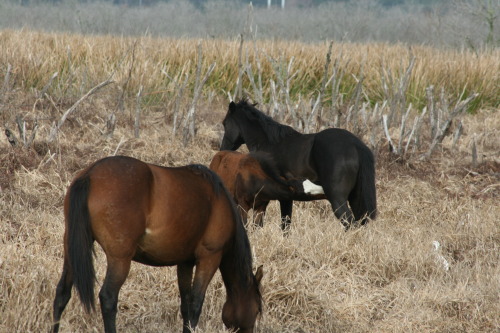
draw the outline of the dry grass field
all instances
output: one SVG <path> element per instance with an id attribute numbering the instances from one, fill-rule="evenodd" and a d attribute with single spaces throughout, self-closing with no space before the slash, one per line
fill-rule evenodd
<path id="1" fill-rule="evenodd" d="M 264 228 L 248 228 L 255 266 L 264 265 L 262 288 L 264 312 L 258 323 L 257 332 L 500 332 L 500 113 L 490 97 L 486 106 L 462 118 L 464 133 L 454 148 L 447 138 L 428 160 L 397 156 L 389 152 L 383 136 L 376 148 L 379 218 L 359 230 L 345 232 L 325 201 L 295 204 L 292 229 L 288 237 L 284 237 L 279 226 L 279 208 L 275 202 L 268 207 Z M 36 139 L 27 147 L 12 147 L 3 135 L 0 141 L 0 332 L 47 332 L 50 328 L 55 287 L 62 269 L 62 243 L 63 227 L 62 200 L 66 189 L 77 170 L 102 157 L 119 154 L 166 166 L 175 166 L 196 163 L 208 164 L 218 148 L 227 101 L 221 88 L 205 92 L 197 105 L 197 134 L 187 145 L 183 145 L 181 135 L 172 135 L 171 92 L 151 106 L 143 102 L 139 138 L 134 135 L 135 94 L 141 81 L 148 93 L 174 89 L 153 75 L 184 65 L 189 59 L 178 60 L 177 64 L 166 64 L 153 56 L 169 51 L 173 42 L 181 46 L 175 50 L 183 57 L 185 41 L 145 40 L 132 65 L 128 55 L 114 78 L 116 82 L 83 101 L 68 118 L 53 141 L 48 140 L 53 122 L 94 85 L 104 80 L 113 70 L 113 44 L 122 52 L 133 43 L 127 40 L 3 31 L 0 35 L 1 76 L 5 76 L 7 63 L 12 66 L 12 75 L 0 94 L 0 118 L 4 126 L 16 131 L 16 116 L 23 118 L 27 139 L 37 125 Z M 182 326 L 175 268 L 154 268 L 134 263 L 120 295 L 117 327 L 120 332 L 179 332 Z M 489 91 L 499 79 L 489 65 L 498 65 L 498 53 L 477 55 L 484 61 L 478 67 L 472 55 L 449 52 L 454 60 L 440 63 L 441 57 L 432 62 L 432 50 L 421 50 L 420 74 L 415 74 L 415 91 L 424 89 L 427 84 L 417 85 L 430 77 L 435 78 L 434 84 L 483 80 L 480 75 L 490 75 L 479 87 Z M 225 291 L 218 273 L 209 287 L 197 332 L 224 332 L 221 315 Z M 61 321 L 61 332 L 102 332 L 103 328 L 100 313 L 86 314 L 74 292 Z M 385 53 L 387 63 L 407 62 L 407 55 L 398 54 L 398 47 L 378 45 L 349 45 L 343 50 L 346 56 L 357 60 L 366 48 Z M 102 251 L 96 246 L 96 265 L 99 285 L 103 277 L 105 265 Z M 304 51 L 296 60 L 304 63 L 316 46 L 298 44 L 293 47 Z M 219 48 L 220 56 L 237 59 L 238 43 L 234 41 L 232 49 Z M 116 125 L 112 135 L 103 135 L 109 115 L 115 111 Z M 119 111 L 117 104 L 123 91 L 131 87 L 137 81 L 126 100 L 125 111 Z M 60 75 L 42 97 L 39 93 L 56 70 Z M 472 164 L 471 149 L 476 144 L 477 160 Z M 187 96 L 180 105 L 187 110 L 190 101 Z M 127 76 L 130 68 L 144 75 Z M 450 67 L 463 64 L 454 74 Z M 327 54 L 323 45 L 320 61 Z M 214 80 L 222 81 L 220 74 Z"/>

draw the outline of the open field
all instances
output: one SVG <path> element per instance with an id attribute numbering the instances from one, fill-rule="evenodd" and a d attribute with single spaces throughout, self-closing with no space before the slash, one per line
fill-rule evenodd
<path id="1" fill-rule="evenodd" d="M 425 105 L 425 88 L 434 84 L 437 91 L 443 87 L 455 99 L 466 88 L 485 96 L 475 107 L 476 114 L 463 114 L 463 133 L 455 146 L 448 136 L 427 160 L 416 155 L 401 156 L 390 153 L 383 135 L 376 140 L 377 176 L 379 219 L 359 230 L 344 232 L 326 201 L 295 203 L 292 230 L 288 237 L 283 236 L 279 227 L 279 210 L 276 202 L 269 206 L 264 228 L 248 228 L 256 266 L 264 265 L 263 289 L 264 313 L 258 324 L 258 332 L 497 332 L 500 328 L 500 155 L 500 116 L 494 88 L 498 80 L 498 53 L 472 54 L 418 47 L 413 51 L 417 57 L 411 83 Z M 226 90 L 233 91 L 238 73 L 237 65 L 239 42 L 203 41 L 204 69 L 215 60 L 219 67 L 212 74 L 196 106 L 196 136 L 183 145 L 182 131 L 173 135 L 172 120 L 181 80 L 161 78 L 162 69 L 173 78 L 190 72 L 189 84 L 194 85 L 197 40 L 140 39 L 132 57 L 134 39 L 1 31 L 0 76 L 4 78 L 0 99 L 0 120 L 22 140 L 16 128 L 16 115 L 25 132 L 27 146 L 11 147 L 4 136 L 0 140 L 0 332 L 47 332 L 51 326 L 52 303 L 62 266 L 62 240 L 63 230 L 62 201 L 65 191 L 76 171 L 105 156 L 119 154 L 166 166 L 200 163 L 208 165 L 220 143 L 223 119 L 227 106 Z M 182 330 L 175 268 L 153 268 L 133 263 L 129 277 L 121 291 L 117 324 L 120 332 L 177 332 Z M 364 55 L 367 62 L 394 64 L 394 72 L 403 71 L 408 60 L 407 50 L 399 46 L 367 44 L 343 46 L 347 74 L 357 74 Z M 290 42 L 278 45 L 286 57 L 295 57 L 301 82 L 312 76 L 310 91 L 299 85 L 296 90 L 313 94 L 323 74 L 314 74 L 315 69 L 324 66 L 328 45 L 308 45 Z M 221 312 L 225 291 L 218 273 L 209 286 L 198 332 L 223 332 Z M 62 332 L 102 332 L 101 314 L 86 314 L 74 294 L 60 322 Z M 82 101 L 50 141 L 53 124 L 87 91 L 113 74 L 113 82 Z M 365 65 L 365 99 L 381 90 L 380 69 Z M 105 265 L 102 252 L 97 245 L 96 265 L 98 281 L 102 281 Z M 188 110 L 193 98 L 189 87 L 179 100 L 180 110 Z M 259 45 L 268 52 L 278 49 L 277 43 Z M 111 114 L 117 119 L 113 131 L 107 130 Z M 142 84 L 144 91 L 138 104 L 137 94 Z M 366 142 L 371 141 L 366 132 L 359 132 Z M 472 159 L 471 146 L 475 147 L 477 159 Z M 344 107 L 351 106 L 347 92 Z M 436 252 L 433 244 L 436 240 L 441 245 Z M 59 75 L 48 84 L 55 71 Z M 389 131 L 397 136 L 397 126 Z M 272 95 L 265 85 L 262 92 Z M 29 140 L 36 127 L 36 138 Z M 7 63 L 12 67 L 7 78 Z"/>
<path id="2" fill-rule="evenodd" d="M 425 89 L 431 85 L 456 99 L 464 91 L 466 96 L 474 91 L 480 94 L 472 108 L 499 108 L 498 89 L 500 82 L 500 49 L 492 49 L 477 53 L 465 50 L 444 50 L 423 46 L 406 46 L 402 44 L 368 43 L 334 43 L 329 54 L 329 43 L 323 42 L 309 44 L 291 41 L 255 40 L 246 37 L 240 56 L 240 40 L 210 39 L 205 40 L 138 37 L 117 38 L 110 36 L 88 36 L 65 34 L 54 34 L 26 31 L 2 30 L 0 34 L 2 49 L 0 55 L 1 73 L 7 73 L 7 65 L 11 65 L 10 84 L 19 89 L 34 89 L 48 93 L 57 104 L 64 98 L 80 96 L 92 87 L 109 78 L 117 83 L 113 89 L 133 98 L 142 85 L 145 104 L 150 107 L 164 108 L 175 96 L 179 86 L 187 79 L 187 88 L 194 86 L 199 51 L 201 47 L 203 73 L 212 63 L 216 66 L 206 83 L 206 88 L 218 95 L 234 91 L 240 68 L 250 68 L 252 75 L 246 70 L 242 78 L 243 88 L 253 94 L 254 89 L 249 78 L 253 79 L 267 101 L 271 98 L 271 81 L 275 82 L 278 91 L 280 80 L 286 81 L 289 95 L 295 100 L 308 98 L 319 90 L 325 74 L 325 62 L 328 54 L 331 59 L 331 67 L 337 66 L 339 75 L 343 74 L 338 90 L 345 101 L 352 99 L 356 91 L 356 84 L 361 80 L 363 84 L 363 93 L 372 105 L 385 99 L 383 80 L 387 86 L 399 84 L 398 80 L 407 71 L 412 55 L 415 59 L 407 84 L 406 99 L 420 109 L 426 102 Z M 326 104 L 332 93 L 331 89 L 325 89 Z M 259 76 L 262 87 L 258 86 Z"/>

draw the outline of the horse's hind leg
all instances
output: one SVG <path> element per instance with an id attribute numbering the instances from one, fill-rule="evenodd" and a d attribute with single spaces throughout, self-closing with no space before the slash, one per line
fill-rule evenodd
<path id="1" fill-rule="evenodd" d="M 330 199 L 329 197 L 329 200 L 335 215 L 340 221 L 341 223 L 344 227 L 346 231 L 349 229 L 354 221 L 354 217 L 352 212 L 347 203 L 347 200 L 339 199 L 335 198 Z"/>
<path id="2" fill-rule="evenodd" d="M 178 265 L 177 268 L 178 283 L 181 300 L 181 313 L 183 320 L 183 333 L 189 333 L 191 332 L 189 320 L 190 316 L 191 299 L 192 287 L 192 280 L 194 263 L 184 263 Z"/>
<path id="3" fill-rule="evenodd" d="M 64 264 L 63 271 L 60 279 L 56 289 L 56 294 L 53 305 L 53 323 L 54 321 L 52 332 L 57 333 L 59 330 L 59 323 L 62 313 L 64 310 L 71 297 L 71 292 L 73 284 L 73 278 L 71 273 L 68 268 L 69 267 L 65 259 Z"/>
<path id="4" fill-rule="evenodd" d="M 348 177 L 342 177 L 344 178 L 337 177 L 332 180 L 322 183 L 324 188 L 325 194 L 332 207 L 334 213 L 346 230 L 348 230 L 351 226 L 354 221 L 354 217 L 353 213 L 348 204 L 348 197 L 352 186 L 354 186 Z"/>
<path id="5" fill-rule="evenodd" d="M 291 222 L 292 213 L 293 205 L 293 201 L 291 200 L 280 200 L 281 218 L 281 227 L 284 232 L 288 232 L 290 228 Z"/>
<path id="6" fill-rule="evenodd" d="M 99 296 L 101 307 L 101 311 L 103 318 L 105 330 L 106 333 L 112 333 L 116 332 L 116 320 L 118 296 L 120 289 L 127 277 L 130 269 L 131 261 L 129 258 L 123 259 L 117 259 L 108 257 L 108 264 L 105 279 L 102 287 L 100 291 Z"/>

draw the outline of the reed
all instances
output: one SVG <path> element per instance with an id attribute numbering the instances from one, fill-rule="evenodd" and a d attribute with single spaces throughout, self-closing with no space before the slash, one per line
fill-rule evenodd
<path id="1" fill-rule="evenodd" d="M 216 64 L 211 75 L 207 78 L 205 89 L 222 96 L 233 90 L 238 77 L 238 57 L 240 44 L 238 40 L 207 39 L 203 40 L 139 37 L 90 36 L 2 30 L 0 34 L 2 45 L 0 60 L 4 66 L 12 65 L 9 75 L 14 88 L 44 90 L 57 101 L 76 97 L 114 73 L 114 79 L 132 101 L 140 86 L 144 87 L 143 97 L 146 104 L 156 108 L 166 104 L 174 96 L 175 85 L 166 73 L 173 77 L 181 72 L 192 74 L 188 86 L 194 91 L 197 63 L 197 44 L 201 44 L 205 69 L 212 64 Z M 336 59 L 346 74 L 339 88 L 345 99 L 352 98 L 356 90 L 356 77 L 363 75 L 363 99 L 372 104 L 384 100 L 381 72 L 388 71 L 396 75 L 407 69 L 410 51 L 416 59 L 406 94 L 406 99 L 418 107 L 426 104 L 425 89 L 430 86 L 442 87 L 449 96 L 460 96 L 462 91 L 481 94 L 468 111 L 473 111 L 483 108 L 495 108 L 499 106 L 497 88 L 500 83 L 496 69 L 500 68 L 500 52 L 496 49 L 476 53 L 465 50 L 444 50 L 421 46 L 408 47 L 401 44 L 370 43 L 366 44 L 344 43 L 334 43 L 331 52 L 332 59 Z M 247 40 L 243 45 L 244 60 L 254 68 L 260 67 L 263 99 L 269 101 L 271 94 L 271 82 L 276 80 L 276 68 L 291 64 L 291 68 L 296 74 L 289 83 L 289 93 L 292 99 L 313 94 L 320 89 L 324 74 L 325 60 L 331 43 L 307 43 L 283 41 Z M 251 81 L 243 76 L 243 90 L 252 91 Z M 327 88 L 324 98 L 326 102 L 332 96 Z M 58 74 L 50 85 L 46 87 L 54 73 Z M 6 66 L 1 69 L 4 77 L 8 74 Z M 130 51 L 134 47 L 134 58 Z"/>

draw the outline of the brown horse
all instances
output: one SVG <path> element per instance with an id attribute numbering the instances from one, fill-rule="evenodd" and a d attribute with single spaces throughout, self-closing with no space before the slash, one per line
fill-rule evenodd
<path id="1" fill-rule="evenodd" d="M 218 174 L 235 201 L 238 205 L 240 212 L 245 223 L 247 222 L 247 212 L 253 208 L 255 217 L 254 223 L 263 227 L 263 219 L 265 212 L 270 200 L 299 200 L 303 201 L 316 200 L 325 197 L 320 195 L 310 195 L 306 193 L 309 190 L 303 186 L 310 183 L 304 183 L 305 179 L 292 179 L 288 180 L 280 176 L 276 164 L 269 154 L 261 152 L 246 154 L 233 151 L 221 151 L 216 154 L 211 161 L 210 168 Z"/>
<path id="2" fill-rule="evenodd" d="M 107 260 L 107 271 L 99 296 L 105 331 L 114 333 L 119 291 L 129 272 L 132 260 L 151 266 L 166 266 L 177 265 L 178 284 L 181 298 L 181 309 L 184 333 L 190 332 L 198 323 L 207 287 L 218 268 L 220 270 L 227 293 L 222 315 L 223 322 L 228 328 L 252 333 L 256 319 L 261 310 L 261 298 L 259 286 L 262 275 L 261 267 L 253 275 L 251 251 L 247 234 L 230 196 L 217 175 L 204 166 L 196 165 L 174 168 L 169 168 L 151 165 L 129 157 L 110 157 L 98 161 L 80 173 L 69 187 L 64 203 L 65 224 L 64 245 L 64 263 L 54 302 L 54 321 L 53 332 L 58 332 L 61 315 L 71 296 L 73 283 L 87 312 L 95 308 L 94 289 L 93 242 L 97 241 L 104 250 Z"/>

